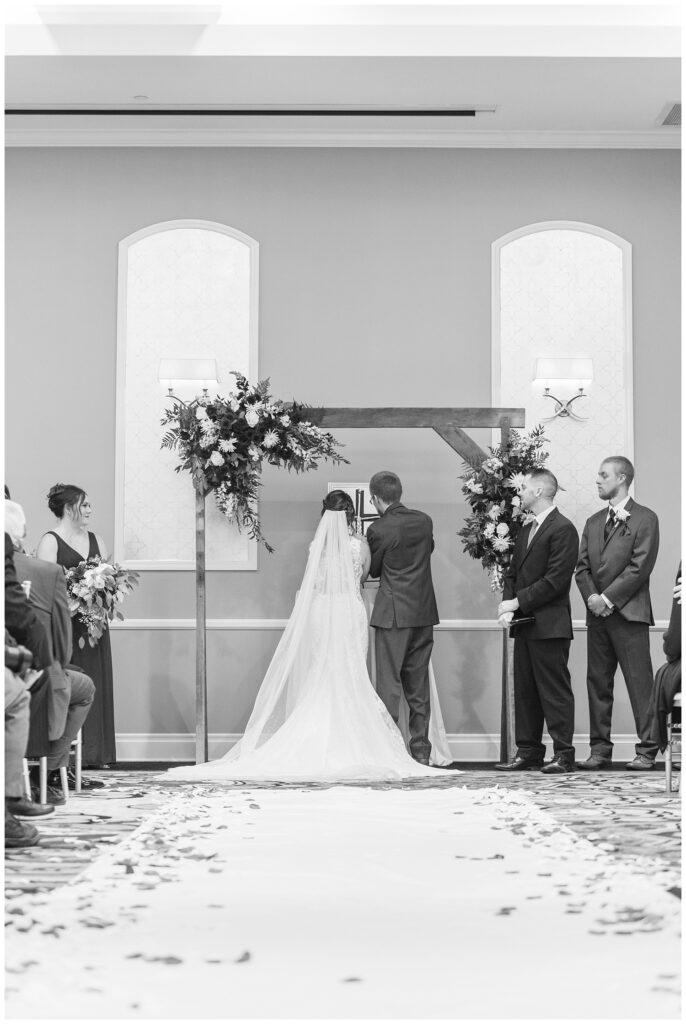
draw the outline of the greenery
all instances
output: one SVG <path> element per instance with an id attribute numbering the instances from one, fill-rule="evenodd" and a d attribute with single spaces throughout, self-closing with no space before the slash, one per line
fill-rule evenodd
<path id="1" fill-rule="evenodd" d="M 465 541 L 463 550 L 473 558 L 480 559 L 490 578 L 492 591 L 503 590 L 504 573 L 509 563 L 516 538 L 521 528 L 531 520 L 531 516 L 523 509 L 519 495 L 525 476 L 534 469 L 543 466 L 549 454 L 542 449 L 547 442 L 540 424 L 527 434 L 511 431 L 507 444 L 489 448 L 490 456 L 482 462 L 474 462 L 461 477 L 463 481 L 462 489 L 470 506 L 470 514 L 466 517 L 465 526 L 457 534 Z"/>
<path id="2" fill-rule="evenodd" d="M 273 551 L 261 533 L 257 499 L 263 462 L 298 473 L 317 468 L 322 459 L 337 464 L 348 461 L 339 454 L 340 445 L 333 436 L 310 423 L 308 408 L 294 400 L 288 403 L 271 398 L 268 378 L 253 387 L 242 374 L 234 372 L 237 388 L 227 397 L 200 397 L 187 403 L 173 397 L 173 408 L 167 409 L 161 425 L 170 427 L 163 437 L 162 447 L 178 453 L 180 461 L 174 470 L 190 472 L 196 488 L 206 495 L 214 491 L 217 506 L 229 520 L 246 529 L 250 537 L 264 544 L 268 551 Z"/>

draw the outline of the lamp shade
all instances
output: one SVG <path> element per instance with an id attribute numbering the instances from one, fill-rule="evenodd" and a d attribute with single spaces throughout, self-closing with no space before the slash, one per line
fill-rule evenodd
<path id="1" fill-rule="evenodd" d="M 159 381 L 164 383 L 189 382 L 217 383 L 218 379 L 215 359 L 209 358 L 162 358 L 159 365 L 158 376 Z"/>
<path id="2" fill-rule="evenodd" d="M 568 358 L 542 357 L 536 359 L 534 378 L 534 383 L 548 387 L 559 385 L 572 384 L 578 387 L 585 387 L 593 382 L 593 362 L 591 358 L 579 357 Z"/>

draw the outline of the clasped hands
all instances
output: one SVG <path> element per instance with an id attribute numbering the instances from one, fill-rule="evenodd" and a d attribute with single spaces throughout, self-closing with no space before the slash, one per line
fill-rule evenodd
<path id="1" fill-rule="evenodd" d="M 517 598 L 509 600 L 505 600 L 500 603 L 498 607 L 498 620 L 500 625 L 504 628 L 508 628 L 513 618 L 514 612 L 519 609 L 519 603 Z"/>
<path id="2" fill-rule="evenodd" d="M 597 617 L 609 617 L 612 613 L 613 609 L 609 607 L 603 598 L 597 594 L 593 594 L 588 598 L 587 605 L 590 612 Z"/>

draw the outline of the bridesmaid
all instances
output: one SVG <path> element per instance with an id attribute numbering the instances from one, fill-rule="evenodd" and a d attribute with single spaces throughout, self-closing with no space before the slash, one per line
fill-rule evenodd
<path id="1" fill-rule="evenodd" d="M 73 646 L 72 663 L 92 679 L 96 689 L 94 702 L 82 730 L 83 745 L 82 756 L 84 767 L 104 768 L 116 761 L 114 721 L 113 681 L 110 637 L 107 627 L 95 647 L 89 646 L 86 627 L 75 616 L 72 620 L 73 630 Z M 87 558 L 99 555 L 103 560 L 107 560 L 107 551 L 103 540 L 88 529 L 91 515 L 91 506 L 86 493 L 79 487 L 57 483 L 48 493 L 48 507 L 58 520 L 56 528 L 42 537 L 37 549 L 37 557 L 71 569 Z M 78 646 L 81 636 L 85 641 L 84 647 Z"/>

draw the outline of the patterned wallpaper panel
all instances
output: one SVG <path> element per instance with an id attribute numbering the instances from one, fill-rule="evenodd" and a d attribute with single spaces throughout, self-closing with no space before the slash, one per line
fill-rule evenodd
<path id="1" fill-rule="evenodd" d="M 586 229 L 550 228 L 500 240 L 494 247 L 494 283 L 493 398 L 496 405 L 525 407 L 528 428 L 553 415 L 556 405 L 532 384 L 537 357 L 592 357 L 594 377 L 587 396 L 578 400 L 571 408 L 587 422 L 560 417 L 545 424 L 550 453 L 549 466 L 565 490 L 558 495 L 558 505 L 581 529 L 586 518 L 600 507 L 594 483 L 599 463 L 610 454 L 624 454 L 631 458 L 633 448 L 632 415 L 630 248 Z M 569 398 L 577 390 L 570 384 L 559 397 Z"/>
<path id="2" fill-rule="evenodd" d="M 163 431 L 159 421 L 165 406 L 166 388 L 157 381 L 160 358 L 214 357 L 217 361 L 220 394 L 226 394 L 233 385 L 232 369 L 252 377 L 257 372 L 256 361 L 251 366 L 251 245 L 225 232 L 193 226 L 161 230 L 133 240 L 126 250 L 119 287 L 125 287 L 125 324 L 120 323 L 118 359 L 126 361 L 123 394 L 118 394 L 118 478 L 124 490 L 116 496 L 120 505 L 117 556 L 129 562 L 158 563 L 157 568 L 190 567 L 195 561 L 194 492 L 189 474 L 175 474 L 176 456 L 159 448 Z M 255 566 L 254 545 L 218 512 L 210 495 L 207 500 L 206 560 L 208 568 L 251 568 Z M 179 397 L 192 398 L 201 385 L 176 388 Z M 123 386 L 119 367 L 119 391 Z"/>

